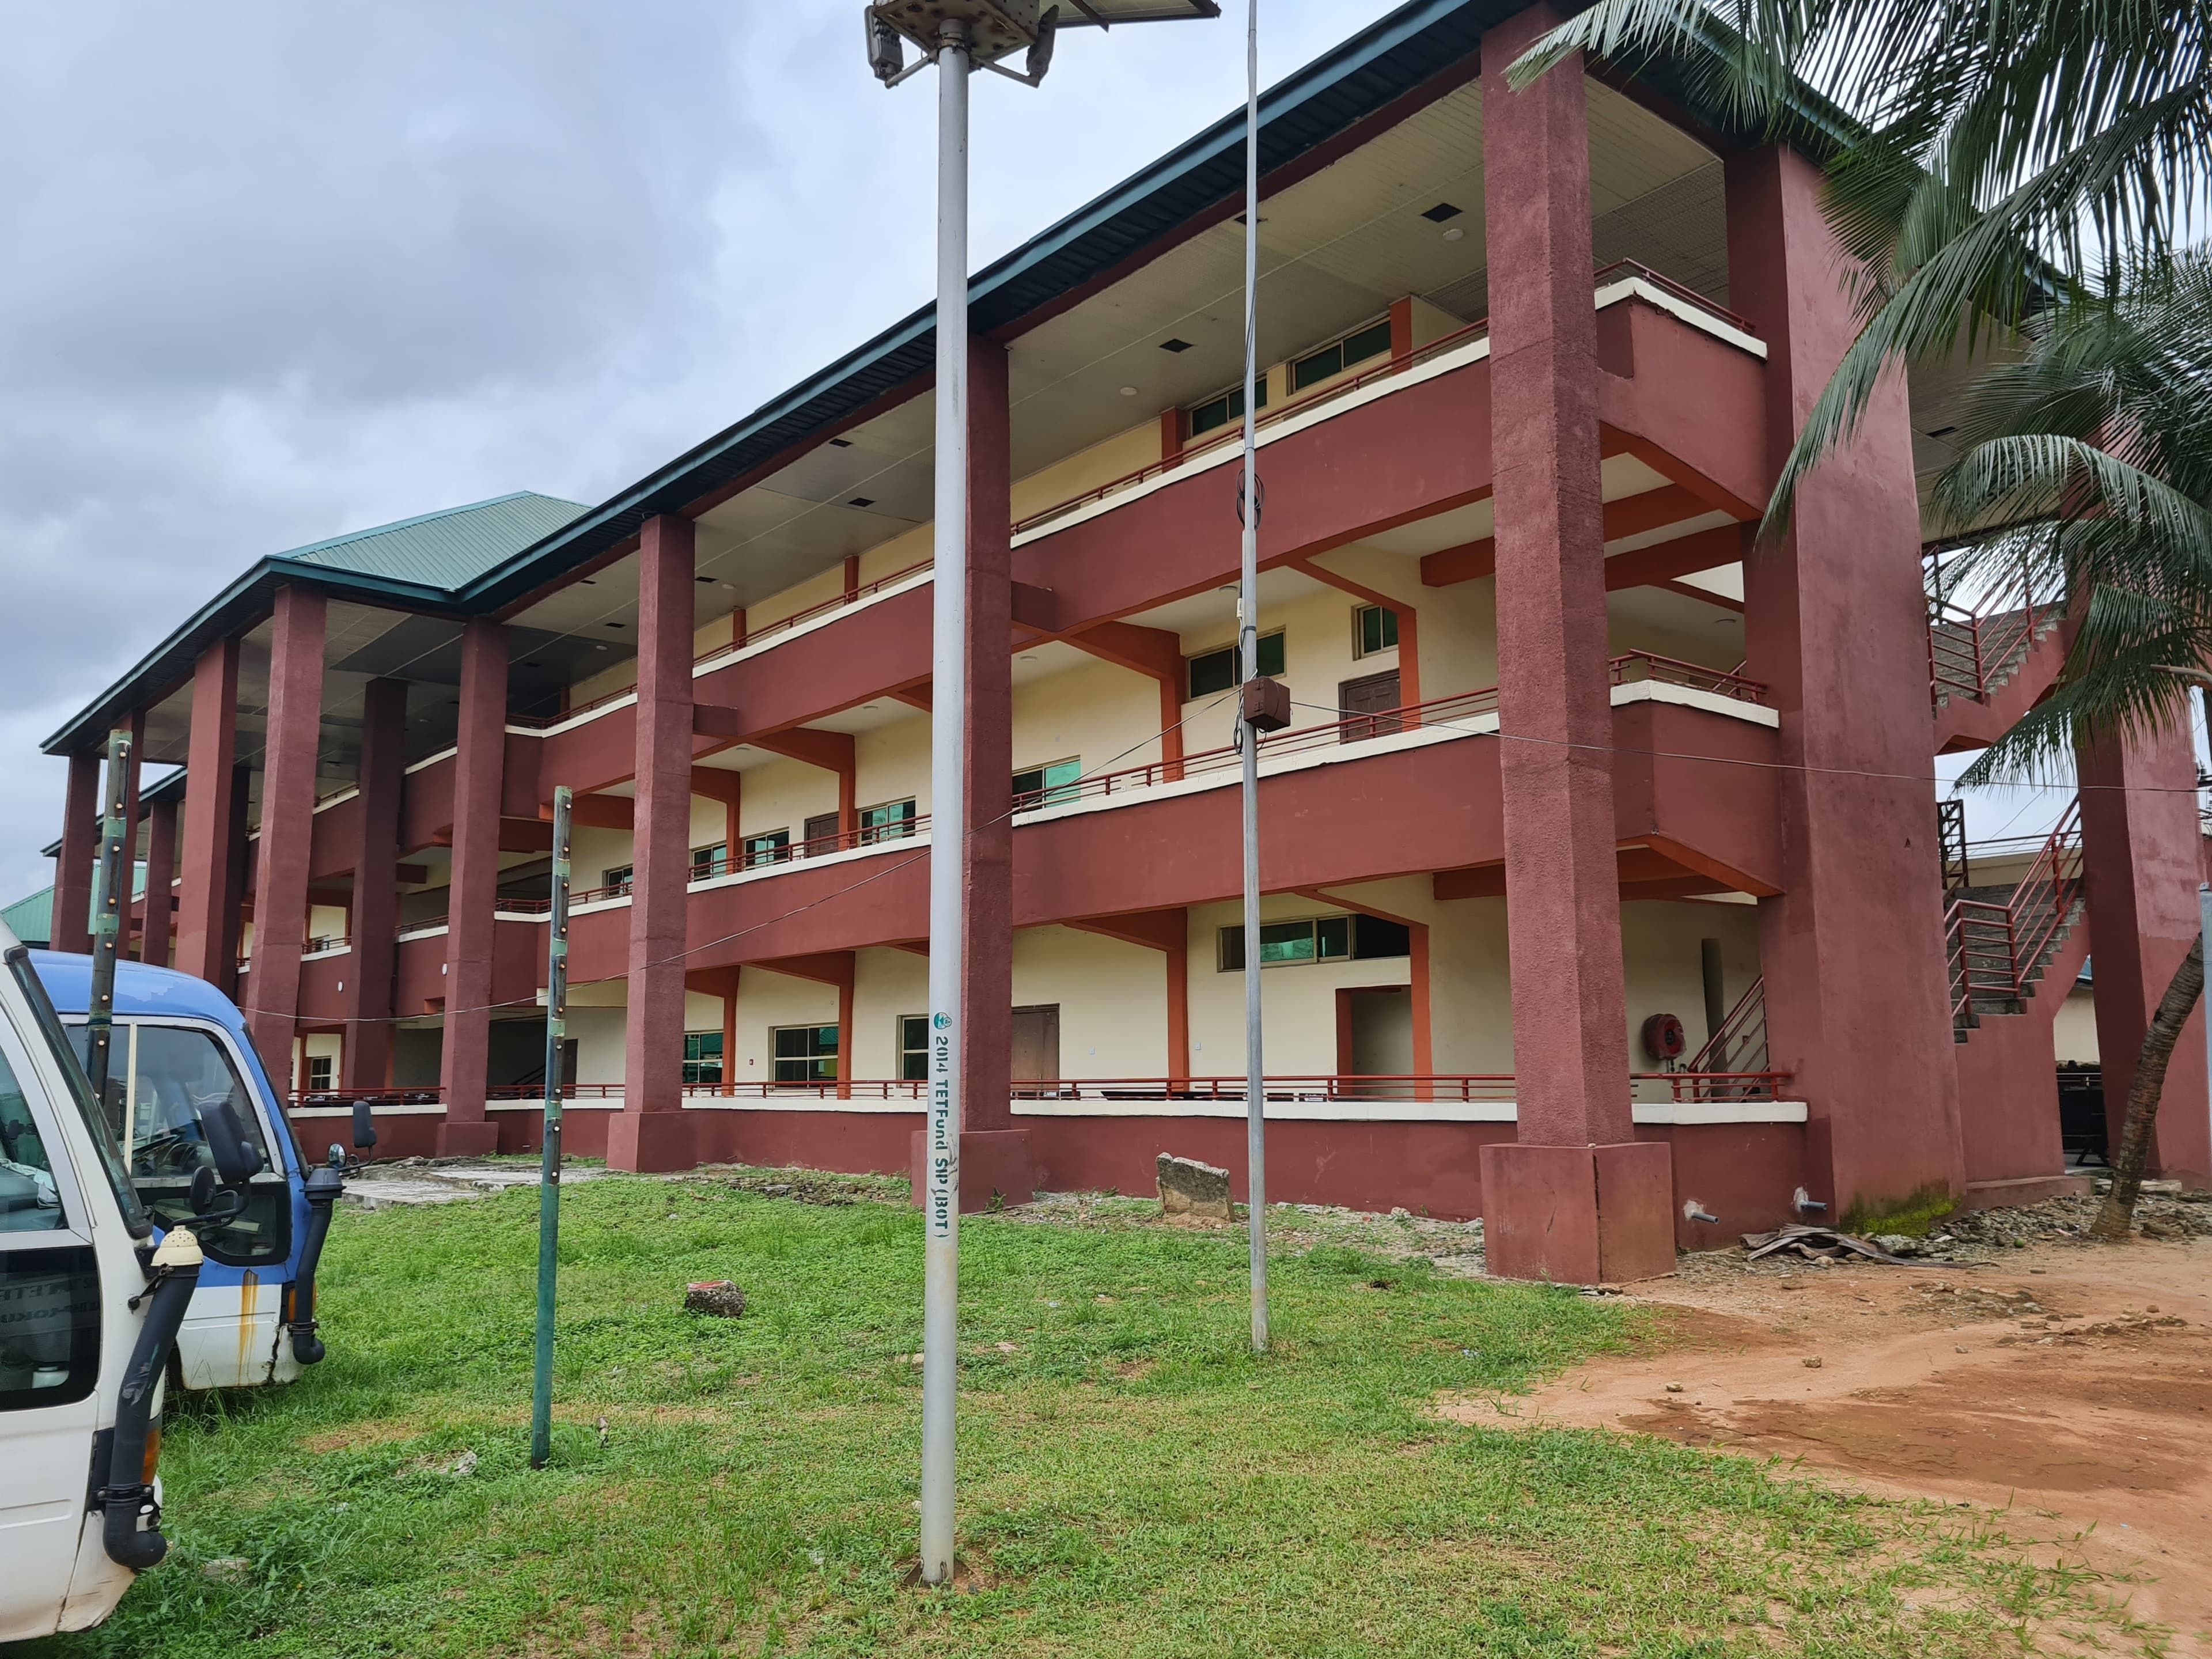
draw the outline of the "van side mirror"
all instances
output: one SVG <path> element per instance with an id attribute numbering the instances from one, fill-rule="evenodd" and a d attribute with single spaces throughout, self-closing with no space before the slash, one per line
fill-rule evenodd
<path id="1" fill-rule="evenodd" d="M 201 1124 L 220 1185 L 241 1188 L 263 1168 L 261 1150 L 248 1139 L 231 1103 L 228 1100 L 213 1103 L 201 1110 Z"/>
<path id="2" fill-rule="evenodd" d="M 352 1141 L 356 1151 L 365 1151 L 374 1148 L 379 1138 L 374 1126 L 371 1103 L 365 1100 L 356 1100 L 352 1105 Z"/>

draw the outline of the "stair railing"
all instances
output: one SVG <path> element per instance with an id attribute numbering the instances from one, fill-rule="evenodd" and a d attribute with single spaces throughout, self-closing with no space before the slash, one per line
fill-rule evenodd
<path id="1" fill-rule="evenodd" d="M 1703 1047 L 1681 1069 L 1692 1073 L 1764 1073 L 1769 1066 L 1769 1050 L 1763 975 L 1755 980 Z"/>
<path id="2" fill-rule="evenodd" d="M 2002 903 L 1962 897 L 1953 899 L 1946 912 L 1947 951 L 1954 1025 L 1972 1025 L 1977 1000 L 2025 1000 L 2081 897 L 2084 874 L 2079 799 L 2069 804 L 2007 900 Z"/>
<path id="3" fill-rule="evenodd" d="M 2044 631 L 2061 619 L 2064 599 L 2052 575 L 2040 575 L 2025 556 L 2011 562 L 2002 578 L 1980 587 L 1971 605 L 1959 602 L 1957 585 L 1948 582 L 1943 556 L 1938 553 L 1927 561 L 1929 648 L 1932 702 L 1939 703 L 1948 696 L 1985 702 L 1999 680 L 2007 676 Z"/>

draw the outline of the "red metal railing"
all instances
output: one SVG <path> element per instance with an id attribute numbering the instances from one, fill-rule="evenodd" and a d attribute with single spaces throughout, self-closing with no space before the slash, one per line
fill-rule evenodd
<path id="1" fill-rule="evenodd" d="M 1721 306 L 1698 292 L 1633 259 L 1621 259 L 1601 268 L 1595 276 L 1594 287 L 1601 289 L 1612 279 L 1632 276 L 1706 313 L 1725 322 L 1742 332 L 1756 337 L 1759 331 L 1751 320 Z"/>
<path id="2" fill-rule="evenodd" d="M 1266 1099 L 1278 1103 L 1513 1103 L 1516 1094 L 1514 1074 L 1360 1075 L 1346 1074 L 1270 1074 L 1262 1080 Z M 1145 1078 L 1014 1080 L 1010 1090 L 1015 1100 L 1243 1103 L 1247 1096 L 1243 1078 Z M 686 1098 L 763 1100 L 923 1100 L 927 1083 L 903 1079 L 828 1080 L 784 1083 L 761 1081 L 686 1085 Z M 1683 1072 L 1630 1074 L 1631 1089 L 1648 1103 L 1657 1096 L 1678 1103 L 1777 1099 L 1789 1073 L 1761 1070 L 1719 1073 Z M 434 1086 L 364 1091 L 316 1091 L 292 1097 L 292 1106 L 341 1107 L 362 1099 L 374 1106 L 442 1103 L 445 1091 Z M 618 1098 L 623 1092 L 619 1084 L 582 1084 L 563 1088 L 564 1100 Z M 534 1101 L 543 1097 L 542 1084 L 491 1087 L 486 1098 L 496 1101 Z"/>
<path id="3" fill-rule="evenodd" d="M 2062 619 L 2065 599 L 2056 575 L 2039 572 L 2022 559 L 2002 578 L 1975 594 L 1972 605 L 1960 603 L 1956 586 L 1947 584 L 1944 562 L 1939 554 L 1928 561 L 1929 646 L 1931 702 L 1937 705 L 1954 696 L 1983 702 L 2014 669 L 2041 634 Z"/>
<path id="4" fill-rule="evenodd" d="M 1731 672 L 1720 671 L 1646 652 L 1636 652 L 1613 658 L 1609 665 L 1610 684 L 1616 686 L 1644 681 L 1671 684 L 1760 706 L 1766 703 L 1768 687 Z"/>
<path id="5" fill-rule="evenodd" d="M 2006 901 L 2002 902 L 1960 897 L 1950 903 L 1946 915 L 1947 949 L 1954 1024 L 1972 1024 L 1977 1000 L 2023 1000 L 2033 994 L 2034 981 L 2072 919 L 2083 889 L 2079 799 L 2070 804 Z"/>

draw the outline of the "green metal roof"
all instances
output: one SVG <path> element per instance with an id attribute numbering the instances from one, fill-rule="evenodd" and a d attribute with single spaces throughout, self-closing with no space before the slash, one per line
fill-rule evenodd
<path id="1" fill-rule="evenodd" d="M 518 492 L 476 503 L 410 518 L 298 548 L 276 556 L 289 562 L 450 589 L 461 587 L 521 550 L 566 526 L 587 510 L 584 505 L 530 492 Z"/>
<path id="2" fill-rule="evenodd" d="M 587 511 L 582 505 L 529 492 L 516 493 L 368 529 L 261 559 L 187 619 L 41 744 L 46 754 L 77 753 L 100 740 L 111 725 L 152 690 L 155 697 L 189 674 L 192 661 L 213 643 L 267 617 L 277 586 L 303 581 L 336 598 L 437 614 L 465 615 L 454 596 L 468 583 L 562 528 Z"/>
<path id="3" fill-rule="evenodd" d="M 0 909 L 0 919 L 23 945 L 44 947 L 51 943 L 53 890 L 51 886 Z"/>

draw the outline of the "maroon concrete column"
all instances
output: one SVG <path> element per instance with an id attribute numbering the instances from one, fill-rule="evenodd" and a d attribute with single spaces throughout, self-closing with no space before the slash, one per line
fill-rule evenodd
<path id="1" fill-rule="evenodd" d="M 320 593 L 289 585 L 277 590 L 272 625 L 267 719 L 256 872 L 248 1027 L 264 1068 L 281 1091 L 289 1091 L 293 1079 L 301 964 L 307 930 L 310 851 L 313 836 L 320 726 L 326 602 Z"/>
<path id="2" fill-rule="evenodd" d="M 961 848 L 964 959 L 963 988 L 963 1097 L 961 1164 L 963 1209 L 988 1208 L 995 1195 L 1007 1203 L 1027 1203 L 1035 1194 L 1035 1174 L 1029 1130 L 1015 1128 L 1010 1109 L 1012 925 L 1012 718 L 1011 437 L 1007 352 L 1001 343 L 976 336 L 970 343 L 968 461 L 968 552 L 964 653 L 969 698 L 964 710 L 966 845 Z"/>
<path id="3" fill-rule="evenodd" d="M 382 1088 L 386 1079 L 391 1051 L 398 901 L 397 883 L 407 686 L 401 681 L 377 678 L 366 687 L 358 778 L 360 841 L 355 860 L 349 952 L 343 995 L 345 1024 L 341 1073 L 341 1087 L 353 1091 Z"/>
<path id="4" fill-rule="evenodd" d="M 1492 1273 L 1583 1283 L 1650 1277 L 1674 1266 L 1670 1161 L 1664 1145 L 1636 1143 L 1631 1107 L 1612 775 L 1596 343 L 1584 80 L 1579 58 L 1565 63 L 1521 94 L 1507 90 L 1504 70 L 1557 18 L 1538 6 L 1489 31 L 1483 41 L 1484 162 L 1490 292 L 1501 769 L 1518 1141 L 1483 1149 L 1484 1206 Z"/>
<path id="5" fill-rule="evenodd" d="M 89 916 L 94 870 L 99 847 L 100 830 L 101 757 L 96 750 L 69 757 L 62 832 L 58 854 L 50 931 L 52 949 L 86 954 L 90 949 Z"/>
<path id="6" fill-rule="evenodd" d="M 493 975 L 509 649 L 505 628 L 493 621 L 477 620 L 465 626 L 457 738 L 441 1075 L 446 1115 L 437 1139 L 441 1156 L 481 1156 L 496 1150 L 497 1127 L 486 1118 L 489 1036 L 494 991 Z"/>
<path id="7" fill-rule="evenodd" d="M 2197 937 L 2202 856 L 2191 741 L 2185 726 L 2159 736 L 2085 745 L 2078 755 L 2087 892 L 2094 968 L 2096 1024 L 2109 1138 L 2116 1148 L 2144 1034 L 2180 960 Z M 2202 1000 L 2174 1045 L 2163 1086 L 2149 1168 L 2157 1174 L 2203 1187 L 2212 1176 L 2212 1127 L 2209 1111 Z"/>
<path id="8" fill-rule="evenodd" d="M 168 966 L 171 957 L 179 821 L 179 804 L 173 797 L 155 801 L 148 810 L 146 891 L 139 959 L 153 966 Z"/>
<path id="9" fill-rule="evenodd" d="M 239 642 L 227 638 L 210 647 L 196 662 L 191 710 L 182 836 L 175 966 L 225 988 L 234 983 L 234 933 L 241 893 L 232 875 L 235 866 L 236 726 Z"/>
<path id="10" fill-rule="evenodd" d="M 667 1171 L 695 1163 L 690 1122 L 682 1111 L 686 890 L 690 876 L 696 532 L 690 520 L 665 514 L 646 521 L 641 533 L 634 832 L 623 1108 L 611 1126 L 608 1159 L 613 1168 Z"/>
<path id="11" fill-rule="evenodd" d="M 1808 1187 L 1835 1218 L 1862 1226 L 1964 1195 L 1965 1179 L 1935 828 L 1921 540 L 1905 387 L 1900 375 L 1880 392 L 1855 437 L 1799 487 L 1791 533 L 1780 545 L 1753 550 L 1745 565 L 1747 676 L 1768 685 L 1780 717 L 1779 774 L 1783 895 L 1760 902 L 1761 948 L 1771 1064 L 1793 1074 L 1790 1093 L 1809 1105 Z M 1767 346 L 1767 466 L 1771 477 L 1854 333 L 1839 250 L 1819 208 L 1820 169 L 1791 150 L 1771 149 L 1731 158 L 1726 177 L 1732 307 L 1750 319 Z"/>

